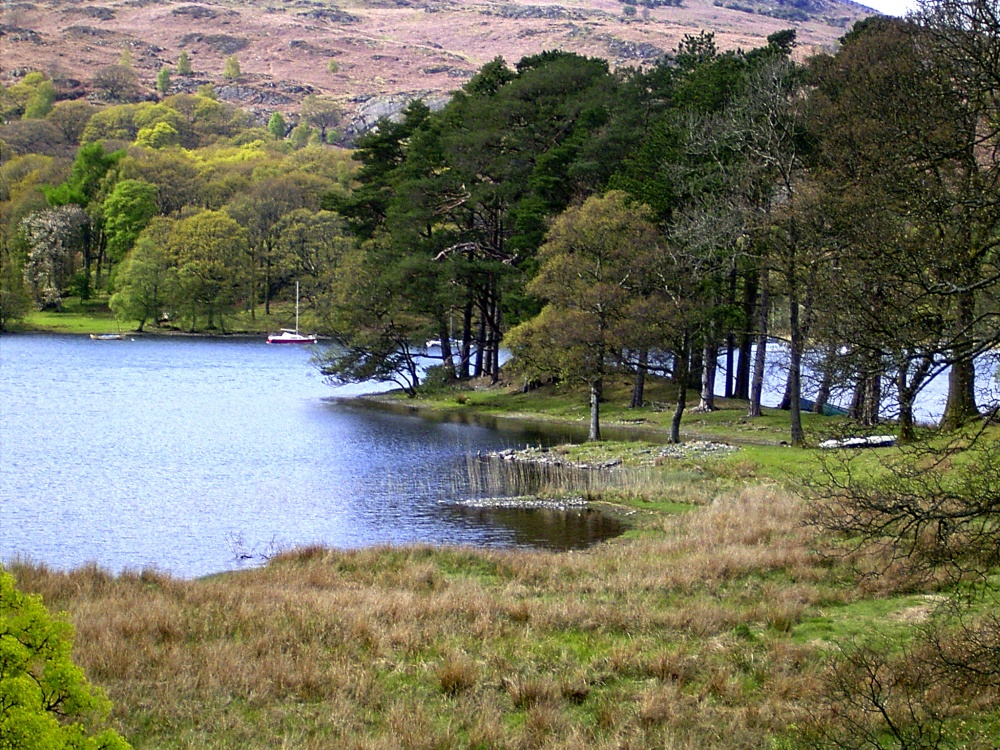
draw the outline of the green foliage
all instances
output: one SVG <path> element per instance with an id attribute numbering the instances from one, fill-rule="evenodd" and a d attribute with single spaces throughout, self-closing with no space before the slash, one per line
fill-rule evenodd
<path id="1" fill-rule="evenodd" d="M 177 71 L 178 75 L 189 76 L 193 74 L 193 70 L 189 56 L 186 50 L 182 50 L 180 51 L 177 63 Z"/>
<path id="2" fill-rule="evenodd" d="M 129 744 L 111 729 L 99 730 L 110 711 L 110 704 L 102 692 L 89 685 L 82 671 L 72 663 L 71 656 L 74 633 L 71 625 L 48 614 L 39 597 L 22 594 L 15 586 L 14 577 L 0 569 L 0 747 L 21 750 L 128 750 Z"/>
<path id="3" fill-rule="evenodd" d="M 137 133 L 135 141 L 136 145 L 157 149 L 164 148 L 178 144 L 180 139 L 180 135 L 176 128 L 166 122 L 159 122 L 154 125 L 141 128 Z"/>
<path id="4" fill-rule="evenodd" d="M 241 67 L 237 55 L 232 55 L 226 59 L 222 74 L 225 79 L 230 80 L 235 80 L 241 77 Z"/>
<path id="5" fill-rule="evenodd" d="M 246 231 L 225 213 L 214 211 L 202 211 L 175 223 L 168 237 L 168 247 L 176 265 L 179 291 L 183 305 L 183 311 L 191 322 L 191 329 L 196 328 L 198 317 L 203 317 L 210 328 L 217 324 L 225 332 L 225 315 L 244 289 L 248 272 L 246 251 L 248 244 Z"/>
<path id="6" fill-rule="evenodd" d="M 115 278 L 116 291 L 109 300 L 109 306 L 119 321 L 138 321 L 138 330 L 142 330 L 147 321 L 159 321 L 162 313 L 174 307 L 183 306 L 183 300 L 179 299 L 177 270 L 167 246 L 172 223 L 163 219 L 156 219 L 139 237 L 134 247 L 122 263 Z"/>
<path id="7" fill-rule="evenodd" d="M 0 331 L 5 331 L 10 323 L 22 319 L 30 309 L 31 301 L 24 287 L 21 265 L 10 252 L 0 248 Z"/>
<path id="8" fill-rule="evenodd" d="M 103 211 L 108 254 L 113 263 L 123 259 L 144 227 L 157 214 L 157 190 L 154 185 L 138 180 L 125 179 L 118 182 L 103 203 Z"/>
<path id="9" fill-rule="evenodd" d="M 275 111 L 271 116 L 268 122 L 267 131 L 277 140 L 283 140 L 285 137 L 287 126 L 284 118 L 279 111 Z"/>
<path id="10" fill-rule="evenodd" d="M 124 150 L 107 153 L 101 143 L 89 143 L 79 148 L 73 164 L 69 178 L 62 184 L 52 188 L 43 189 L 46 197 L 51 205 L 58 206 L 75 203 L 85 207 L 97 196 L 106 175 L 124 157 Z"/>
<path id="11" fill-rule="evenodd" d="M 168 67 L 163 66 L 157 75 L 156 82 L 157 91 L 162 95 L 166 95 L 170 88 L 171 82 L 170 71 Z"/>
<path id="12" fill-rule="evenodd" d="M 40 119 L 46 117 L 52 110 L 56 95 L 56 90 L 51 81 L 46 80 L 39 83 L 32 98 L 26 103 L 24 114 L 24 119 Z"/>
<path id="13" fill-rule="evenodd" d="M 310 143 L 315 131 L 304 121 L 300 121 L 289 133 L 288 139 L 295 149 L 301 149 Z"/>
<path id="14" fill-rule="evenodd" d="M 331 74 L 335 74 L 339 72 L 339 66 L 337 62 L 333 59 L 328 61 L 327 67 L 327 71 Z"/>

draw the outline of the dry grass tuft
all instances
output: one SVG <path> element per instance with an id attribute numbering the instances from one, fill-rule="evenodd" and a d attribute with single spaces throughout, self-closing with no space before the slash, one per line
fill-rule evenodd
<path id="1" fill-rule="evenodd" d="M 453 696 L 472 689 L 478 680 L 478 669 L 475 663 L 464 655 L 449 656 L 437 671 L 437 678 L 441 689 L 445 694 Z"/>

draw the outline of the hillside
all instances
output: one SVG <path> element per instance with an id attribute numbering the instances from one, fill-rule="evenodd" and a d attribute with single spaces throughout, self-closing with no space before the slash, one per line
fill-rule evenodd
<path id="1" fill-rule="evenodd" d="M 88 94 L 90 77 L 102 67 L 116 63 L 127 48 L 141 80 L 152 92 L 155 76 L 163 66 L 174 67 L 181 49 L 189 52 L 195 75 L 187 79 L 174 77 L 173 88 L 192 90 L 205 82 L 218 85 L 220 98 L 238 104 L 265 119 L 274 109 L 292 115 L 305 95 L 318 92 L 338 98 L 348 115 L 347 134 L 360 130 L 419 95 L 433 104 L 461 85 L 484 63 L 500 55 L 512 64 L 526 55 L 557 48 L 608 59 L 613 66 L 635 66 L 655 60 L 689 34 L 712 29 L 720 48 L 754 48 L 774 31 L 795 26 L 803 55 L 832 46 L 852 22 L 873 12 L 860 4 L 830 0 L 677 0 L 681 5 L 640 6 L 628 21 L 618 0 L 567 0 L 560 4 L 523 0 L 496 2 L 489 0 L 370 0 L 341 2 L 244 0 L 193 2 L 170 0 L 85 1 L 5 2 L 0 30 L 0 78 L 6 85 L 32 69 L 48 72 L 66 97 Z M 243 76 L 230 84 L 221 77 L 225 59 L 237 55 Z"/>

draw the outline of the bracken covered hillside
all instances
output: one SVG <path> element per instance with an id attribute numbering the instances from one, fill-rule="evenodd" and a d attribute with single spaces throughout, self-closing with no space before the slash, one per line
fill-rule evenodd
<path id="1" fill-rule="evenodd" d="M 612 0 L 568 0 L 558 4 L 527 1 L 495 2 L 488 0 L 372 0 L 336 4 L 319 0 L 203 2 L 165 0 L 4 2 L 0 38 L 0 81 L 7 85 L 32 69 L 50 75 L 64 96 L 88 95 L 91 76 L 102 67 L 118 62 L 127 48 L 136 72 L 151 93 L 157 73 L 165 66 L 174 67 L 182 49 L 191 57 L 194 76 L 173 79 L 173 89 L 192 90 L 205 83 L 217 84 L 219 96 L 267 118 L 271 111 L 295 112 L 302 98 L 312 92 L 336 96 L 349 116 L 348 136 L 420 95 L 432 105 L 463 84 L 484 63 L 500 55 L 510 63 L 547 49 L 561 49 L 609 59 L 613 66 L 638 66 L 671 51 L 685 35 L 711 29 L 721 49 L 760 47 L 767 34 L 795 26 L 802 55 L 832 46 L 850 24 L 873 11 L 856 3 L 827 0 L 643 0 L 639 6 Z M 241 78 L 229 81 L 222 76 L 225 60 L 235 54 L 240 64 Z"/>

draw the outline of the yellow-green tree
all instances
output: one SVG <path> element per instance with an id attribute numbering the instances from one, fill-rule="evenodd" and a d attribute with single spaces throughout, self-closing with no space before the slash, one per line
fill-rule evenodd
<path id="1" fill-rule="evenodd" d="M 652 269 L 657 256 L 658 236 L 648 207 L 630 204 L 626 192 L 612 191 L 601 197 L 593 196 L 581 206 L 570 208 L 556 219 L 539 251 L 540 270 L 526 290 L 548 303 L 539 315 L 513 329 L 504 339 L 525 372 L 552 373 L 585 381 L 590 389 L 590 440 L 600 440 L 599 406 L 605 377 L 618 351 L 627 344 L 630 331 L 629 310 L 647 287 L 643 278 Z"/>
<path id="2" fill-rule="evenodd" d="M 49 614 L 38 596 L 26 595 L 18 590 L 10 573 L 0 570 L 0 747 L 21 750 L 128 750 L 131 746 L 113 730 L 100 728 L 110 712 L 110 703 L 101 691 L 89 685 L 82 670 L 73 663 L 71 657 L 74 634 L 72 625 Z"/>
<path id="3" fill-rule="evenodd" d="M 220 329 L 225 332 L 225 312 L 237 301 L 246 284 L 247 270 L 247 236 L 245 230 L 224 212 L 205 210 L 177 222 L 170 233 L 168 245 L 177 269 L 179 302 L 190 318 L 191 330 L 195 330 L 199 318 L 206 318 L 207 328 L 214 328 L 217 320 Z"/>
<path id="4" fill-rule="evenodd" d="M 241 69 L 239 61 L 236 55 L 232 55 L 226 59 L 223 71 L 223 77 L 228 80 L 233 80 L 238 79 L 241 75 Z"/>

